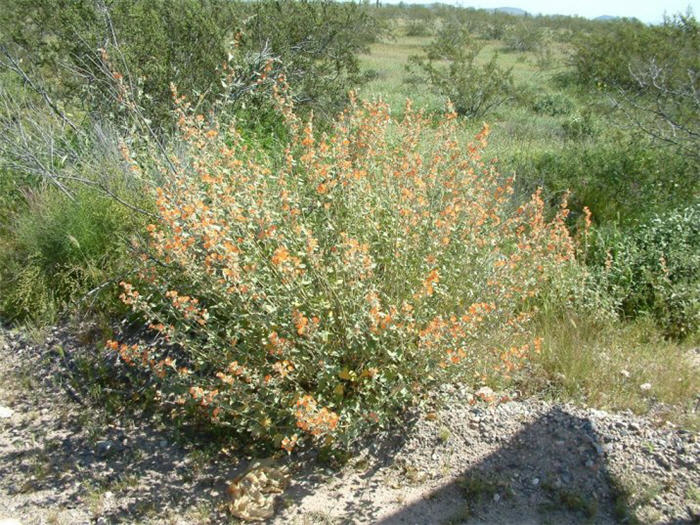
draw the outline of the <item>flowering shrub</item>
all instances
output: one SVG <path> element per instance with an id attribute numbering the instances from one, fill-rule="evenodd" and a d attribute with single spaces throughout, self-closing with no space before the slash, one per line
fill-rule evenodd
<path id="1" fill-rule="evenodd" d="M 470 144 L 461 144 L 451 108 L 436 126 L 407 103 L 404 119 L 396 121 L 385 103 L 353 100 L 325 135 L 314 134 L 313 121 L 297 117 L 281 83 L 274 100 L 289 129 L 281 155 L 258 151 L 243 140 L 233 125 L 227 129 L 191 111 L 185 99 L 176 95 L 180 141 L 163 170 L 157 193 L 158 222 L 149 225 L 138 279 L 123 285 L 123 301 L 145 317 L 168 344 L 156 350 L 109 342 L 125 362 L 152 371 L 164 401 L 175 407 L 173 414 L 195 416 L 233 433 L 291 451 L 298 442 L 313 440 L 323 445 L 348 441 L 365 428 L 398 413 L 427 388 L 440 381 L 460 379 L 483 381 L 494 374 L 509 375 L 538 344 L 527 327 L 534 297 L 571 261 L 574 247 L 564 224 L 565 204 L 550 222 L 544 218 L 544 205 L 538 192 L 520 208 L 512 204 L 512 183 L 480 158 L 489 133 L 487 125 Z M 143 169 L 125 148 L 123 153 L 135 170 Z"/>

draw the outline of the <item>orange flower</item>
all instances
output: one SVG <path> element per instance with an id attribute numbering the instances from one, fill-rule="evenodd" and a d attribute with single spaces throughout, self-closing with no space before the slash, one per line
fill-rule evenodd
<path id="1" fill-rule="evenodd" d="M 289 260 L 290 256 L 289 252 L 286 247 L 280 245 L 275 251 L 271 260 L 272 260 L 273 264 L 278 265 L 278 266 L 285 262 L 285 261 Z"/>
<path id="2" fill-rule="evenodd" d="M 301 336 L 305 334 L 308 324 L 308 318 L 298 311 L 294 310 L 292 314 L 293 321 L 297 330 L 297 334 Z"/>

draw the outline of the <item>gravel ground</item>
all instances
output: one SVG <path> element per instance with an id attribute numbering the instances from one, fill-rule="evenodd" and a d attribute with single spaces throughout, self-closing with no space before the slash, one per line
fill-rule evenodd
<path id="1" fill-rule="evenodd" d="M 435 409 L 419 416 L 397 436 L 376 436 L 337 473 L 301 457 L 288 463 L 291 484 L 276 502 L 277 514 L 269 521 L 276 524 L 352 523 L 411 524 L 456 523 L 522 524 L 611 523 L 700 523 L 700 445 L 698 434 L 627 413 L 613 413 L 532 399 L 512 400 L 486 390 L 473 394 L 448 385 L 435 395 Z M 104 411 L 81 404 L 81 396 L 65 380 L 74 353 L 95 351 L 71 337 L 68 329 L 54 330 L 43 345 L 33 344 L 17 332 L 0 329 L 0 519 L 17 519 L 21 524 L 144 523 L 236 523 L 226 511 L 227 483 L 250 468 L 248 459 L 223 452 L 203 454 L 204 442 L 183 443 L 157 418 L 135 414 L 107 417 Z"/>

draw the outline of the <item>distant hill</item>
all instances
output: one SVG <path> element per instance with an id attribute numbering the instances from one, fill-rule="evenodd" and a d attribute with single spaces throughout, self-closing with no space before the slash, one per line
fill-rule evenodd
<path id="1" fill-rule="evenodd" d="M 524 10 L 519 8 L 509 7 L 499 7 L 501 8 L 497 8 L 493 9 L 493 11 L 498 12 L 500 12 L 516 16 L 523 16 L 527 14 L 528 13 Z"/>
<path id="2" fill-rule="evenodd" d="M 620 18 L 616 16 L 606 15 L 595 17 L 594 20 L 599 21 L 610 21 L 617 20 Z"/>

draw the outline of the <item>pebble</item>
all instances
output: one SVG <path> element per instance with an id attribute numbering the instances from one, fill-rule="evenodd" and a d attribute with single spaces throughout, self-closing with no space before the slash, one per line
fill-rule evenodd
<path id="1" fill-rule="evenodd" d="M 121 452 L 124 448 L 122 444 L 118 442 L 111 440 L 104 440 L 97 443 L 95 450 L 97 457 L 103 458 Z"/>
<path id="2" fill-rule="evenodd" d="M 14 414 L 14 410 L 11 409 L 11 408 L 0 405 L 0 419 L 5 419 L 10 418 Z M 2 525 L 2 522 L 0 522 L 0 525 Z"/>

